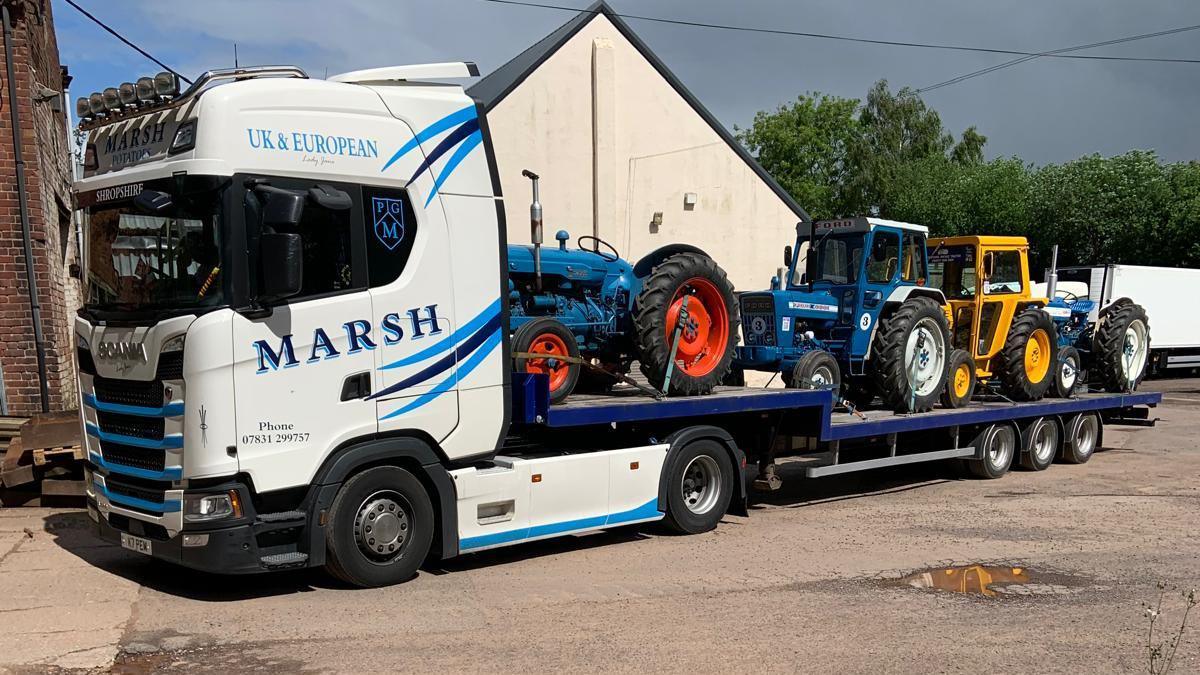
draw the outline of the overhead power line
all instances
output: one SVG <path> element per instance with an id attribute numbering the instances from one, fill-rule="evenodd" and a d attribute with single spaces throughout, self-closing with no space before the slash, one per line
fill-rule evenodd
<path id="1" fill-rule="evenodd" d="M 955 77 L 923 88 L 917 89 L 917 93 L 923 93 L 951 85 L 1009 67 L 1045 56 L 1049 56 L 1098 47 L 1175 34 L 1200 29 L 1200 25 L 1193 25 L 1149 33 L 1131 36 L 1053 50 L 1035 55 L 1024 56 Z"/>
<path id="2" fill-rule="evenodd" d="M 179 73 L 179 72 L 167 65 L 119 33 L 82 7 L 73 0 L 65 0 L 65 2 L 122 42 L 159 66 L 175 75 L 188 84 L 192 84 L 192 80 Z"/>
<path id="3" fill-rule="evenodd" d="M 627 19 L 676 25 L 754 33 L 781 35 L 890 46 L 1002 54 L 1008 55 L 1086 60 L 1129 61 L 1200 64 L 1200 59 L 1144 57 L 1129 57 L 1102 55 L 1087 55 L 1047 52 L 1037 52 L 956 45 L 878 39 L 768 28 L 731 25 L 620 13 L 612 12 L 616 16 Z M 481 0 L 492 3 L 581 13 L 588 12 L 600 14 L 599 10 L 591 10 L 559 5 L 544 4 L 519 0 Z"/>

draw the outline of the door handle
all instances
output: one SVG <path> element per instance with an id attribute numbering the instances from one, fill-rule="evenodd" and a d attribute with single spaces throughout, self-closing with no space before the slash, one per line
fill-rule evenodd
<path id="1" fill-rule="evenodd" d="M 365 398 L 371 394 L 371 386 L 370 371 L 366 371 L 350 375 L 346 377 L 343 383 L 340 400 L 345 401 L 357 400 Z"/>

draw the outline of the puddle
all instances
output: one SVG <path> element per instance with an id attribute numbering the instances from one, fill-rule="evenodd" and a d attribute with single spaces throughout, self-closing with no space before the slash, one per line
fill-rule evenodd
<path id="1" fill-rule="evenodd" d="M 966 565 L 962 566 L 936 568 L 914 573 L 899 579 L 899 583 L 916 588 L 988 597 L 997 597 L 1003 595 L 1065 595 L 1072 591 L 1062 583 L 1061 575 L 1039 574 L 1020 566 L 986 565 Z"/>

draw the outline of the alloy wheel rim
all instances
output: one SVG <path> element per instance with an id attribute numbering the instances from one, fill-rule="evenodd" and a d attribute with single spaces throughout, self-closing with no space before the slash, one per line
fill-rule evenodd
<path id="1" fill-rule="evenodd" d="M 402 554 L 411 538 L 413 517 L 410 504 L 404 496 L 392 490 L 380 490 L 365 498 L 356 511 L 353 529 L 355 540 L 361 552 L 371 561 L 378 564 L 390 563 Z"/>
<path id="2" fill-rule="evenodd" d="M 699 455 L 690 461 L 684 470 L 681 479 L 681 492 L 685 506 L 692 514 L 701 515 L 707 513 L 715 507 L 721 488 L 721 476 L 719 468 L 715 460 L 707 455 Z"/>

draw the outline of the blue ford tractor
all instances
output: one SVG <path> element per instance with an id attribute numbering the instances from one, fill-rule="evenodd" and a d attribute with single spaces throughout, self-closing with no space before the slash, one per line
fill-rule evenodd
<path id="1" fill-rule="evenodd" d="M 531 231 L 532 245 L 508 246 L 509 309 L 512 334 L 511 345 L 516 371 L 542 373 L 549 377 L 550 403 L 560 403 L 579 385 L 589 389 L 607 389 L 627 374 L 636 360 L 651 387 L 669 395 L 705 395 L 724 379 L 732 365 L 738 321 L 737 300 L 723 270 L 699 248 L 681 244 L 664 246 L 631 265 L 609 244 L 594 236 L 579 236 L 576 249 L 568 248 L 569 234 L 564 229 L 556 233 L 557 248 L 542 249 L 542 210 L 538 193 L 538 176 L 526 170 L 522 174 L 532 180 Z"/>
<path id="2" fill-rule="evenodd" d="M 855 406 L 862 406 L 877 396 L 898 412 L 928 411 L 944 392 L 950 357 L 949 332 L 942 291 L 925 286 L 928 267 L 926 253 L 927 227 L 869 217 L 798 223 L 795 251 L 808 247 L 803 266 L 789 245 L 784 251 L 784 266 L 767 291 L 740 293 L 743 343 L 737 350 L 736 368 L 780 373 L 788 387 L 836 389 Z"/>

